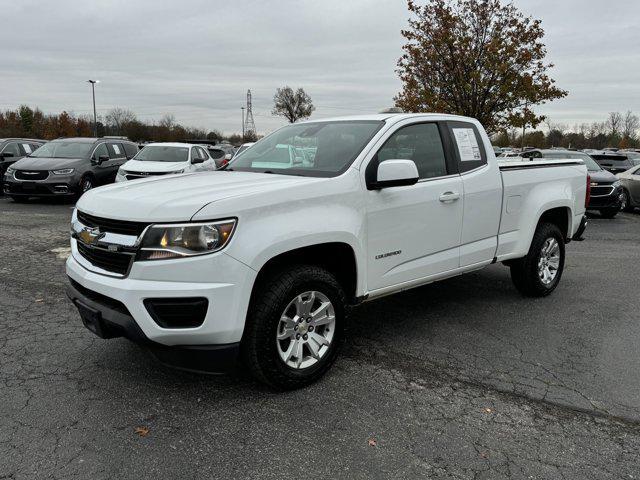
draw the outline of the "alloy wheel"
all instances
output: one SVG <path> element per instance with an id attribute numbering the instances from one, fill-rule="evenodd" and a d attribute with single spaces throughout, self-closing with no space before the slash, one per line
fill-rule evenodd
<path id="1" fill-rule="evenodd" d="M 557 275 L 560 264 L 560 247 L 558 242 L 555 238 L 551 237 L 546 239 L 542 247 L 540 256 L 538 262 L 538 274 L 542 283 L 547 286 L 553 282 Z"/>
<path id="2" fill-rule="evenodd" d="M 276 342 L 280 359 L 289 367 L 299 370 L 311 367 L 323 358 L 329 350 L 334 337 L 336 320 L 334 306 L 326 295 L 317 291 L 307 291 L 295 297 L 284 310 L 278 324 Z"/>

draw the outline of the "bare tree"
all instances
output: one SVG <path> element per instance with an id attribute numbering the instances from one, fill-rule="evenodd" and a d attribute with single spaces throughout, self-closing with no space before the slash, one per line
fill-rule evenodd
<path id="1" fill-rule="evenodd" d="M 620 135 L 623 123 L 623 119 L 622 115 L 618 112 L 610 112 L 608 117 L 605 123 L 608 134 L 612 137 L 616 137 Z"/>
<path id="2" fill-rule="evenodd" d="M 640 128 L 640 121 L 639 117 L 629 110 L 625 114 L 623 118 L 622 125 L 622 132 L 623 138 L 630 139 L 635 139 L 639 128 Z"/>
<path id="3" fill-rule="evenodd" d="M 160 119 L 159 124 L 160 126 L 166 128 L 170 130 L 171 128 L 175 126 L 175 116 L 172 114 L 166 114 Z"/>
<path id="4" fill-rule="evenodd" d="M 294 92 L 291 87 L 286 86 L 282 88 L 278 88 L 274 97 L 274 108 L 272 112 L 275 115 L 284 116 L 290 123 L 294 123 L 298 120 L 307 118 L 311 115 L 315 108 L 309 95 L 301 88 Z"/>
<path id="5" fill-rule="evenodd" d="M 125 109 L 119 107 L 115 107 L 108 112 L 105 118 L 107 125 L 113 129 L 117 134 L 121 134 L 124 127 L 126 125 L 137 120 L 136 116 L 131 110 Z"/>

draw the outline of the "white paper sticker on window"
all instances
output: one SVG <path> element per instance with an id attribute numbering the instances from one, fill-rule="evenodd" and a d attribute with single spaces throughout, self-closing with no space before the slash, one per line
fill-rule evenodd
<path id="1" fill-rule="evenodd" d="M 30 145 L 28 144 L 22 144 L 23 147 L 26 153 L 28 154 L 32 153 L 32 150 Z"/>
<path id="2" fill-rule="evenodd" d="M 112 145 L 112 146 L 114 150 L 115 153 L 119 155 L 121 152 L 119 146 L 115 144 Z"/>
<path id="3" fill-rule="evenodd" d="M 473 129 L 469 128 L 454 128 L 453 131 L 456 141 L 461 161 L 479 161 L 482 159 L 480 149 Z"/>

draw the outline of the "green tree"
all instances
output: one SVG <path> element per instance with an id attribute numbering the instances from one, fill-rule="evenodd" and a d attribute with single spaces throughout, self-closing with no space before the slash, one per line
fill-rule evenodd
<path id="1" fill-rule="evenodd" d="M 25 136 L 33 136 L 33 132 L 34 114 L 33 110 L 27 105 L 21 105 L 18 110 L 22 126 L 23 131 Z"/>
<path id="2" fill-rule="evenodd" d="M 418 112 L 433 111 L 464 115 L 476 118 L 492 133 L 513 126 L 529 125 L 535 127 L 544 118 L 533 114 L 531 107 L 566 96 L 567 92 L 556 87 L 548 72 L 553 65 L 545 62 L 546 48 L 542 41 L 544 34 L 540 21 L 523 15 L 512 3 L 503 5 L 500 0 L 430 0 L 422 7 L 412 0 L 408 0 L 408 9 L 413 16 L 409 21 L 409 29 L 401 31 L 407 42 L 403 48 L 404 52 L 398 62 L 397 72 L 403 84 L 401 92 L 395 97 L 396 105 L 407 111 Z"/>

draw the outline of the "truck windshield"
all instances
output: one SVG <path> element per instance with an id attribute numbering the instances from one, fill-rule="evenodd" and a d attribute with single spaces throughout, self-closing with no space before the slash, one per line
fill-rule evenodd
<path id="1" fill-rule="evenodd" d="M 132 160 L 145 161 L 168 162 L 186 162 L 188 159 L 189 149 L 186 147 L 181 147 L 161 145 L 148 145 L 138 152 Z"/>
<path id="2" fill-rule="evenodd" d="M 88 142 L 78 142 L 56 141 L 45 144 L 29 155 L 30 157 L 45 158 L 87 158 L 93 145 L 93 143 Z"/>
<path id="3" fill-rule="evenodd" d="M 341 121 L 313 122 L 289 125 L 262 139 L 231 162 L 229 168 L 231 170 L 322 177 L 331 177 L 343 173 L 351 164 L 383 124 L 383 121 L 366 121 Z"/>

